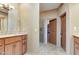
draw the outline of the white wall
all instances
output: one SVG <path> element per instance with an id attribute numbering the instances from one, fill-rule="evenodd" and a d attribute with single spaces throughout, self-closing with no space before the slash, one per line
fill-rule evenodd
<path id="1" fill-rule="evenodd" d="M 69 5 L 70 11 L 69 9 L 70 13 L 70 19 L 72 19 L 72 23 L 74 23 L 72 25 L 73 29 L 72 27 L 73 33 L 74 34 L 79 33 L 79 3 L 70 3 Z"/>
<path id="2" fill-rule="evenodd" d="M 31 12 L 32 11 L 31 23 L 30 21 L 31 25 L 32 29 L 31 28 L 32 34 L 31 32 L 32 37 L 32 41 L 30 42 L 34 43 L 32 45 L 33 49 L 32 47 L 33 51 L 38 51 L 39 49 L 39 4 L 35 3 L 30 5 L 32 6 Z M 31 14 L 31 13 L 30 12 L 30 14 Z"/>
<path id="3" fill-rule="evenodd" d="M 42 12 L 41 15 L 42 18 L 48 18 L 46 19 L 51 20 L 57 17 L 57 9 L 52 10 L 47 12 Z"/>
<path id="4" fill-rule="evenodd" d="M 28 4 L 20 4 L 20 10 L 21 24 L 21 31 L 27 33 L 28 37 L 27 42 L 27 50 L 31 52 L 31 51 L 35 51 L 39 50 L 39 4 L 33 3 L 35 4 L 31 3 L 26 3 Z"/>
<path id="5" fill-rule="evenodd" d="M 8 33 L 27 33 L 27 38 L 28 36 L 27 43 L 27 51 L 31 51 L 29 52 L 34 51 L 40 50 L 39 49 L 39 4 L 33 3 L 35 4 L 31 3 L 27 3 L 19 4 L 13 3 L 15 4 L 10 4 L 13 5 L 15 9 L 14 10 L 10 10 L 8 16 L 9 14 L 8 19 Z"/>

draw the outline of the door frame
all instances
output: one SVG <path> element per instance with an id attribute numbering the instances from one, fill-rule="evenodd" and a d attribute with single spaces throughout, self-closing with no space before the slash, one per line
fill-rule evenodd
<path id="1" fill-rule="evenodd" d="M 72 28 L 73 24 L 73 20 L 71 18 L 70 20 L 70 15 L 68 10 L 66 10 L 64 11 L 59 14 L 57 20 L 58 18 L 58 22 L 59 20 L 60 22 L 59 24 L 61 24 L 61 18 L 61 14 L 62 16 L 65 12 L 66 14 L 66 53 L 69 54 L 73 54 L 74 51 L 73 48 L 74 50 L 73 45 L 73 35 L 72 37 L 73 33 L 73 29 L 72 31 L 73 27 Z M 57 46 L 60 47 L 61 47 L 61 31 L 59 33 L 60 34 L 56 36 L 58 36 L 57 39 L 58 43 Z M 60 31 L 61 29 L 61 25 L 57 25 L 60 26 L 60 27 L 57 28 L 60 28 Z"/>

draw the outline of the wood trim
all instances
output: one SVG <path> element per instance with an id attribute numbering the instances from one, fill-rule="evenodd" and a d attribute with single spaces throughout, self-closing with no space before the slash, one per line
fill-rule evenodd
<path id="1" fill-rule="evenodd" d="M 6 44 L 5 45 L 13 44 L 14 43 L 22 41 L 23 40 L 19 40 L 17 41 Z M 5 38 L 5 40 L 6 40 L 6 39 Z"/>
<path id="2" fill-rule="evenodd" d="M 59 16 L 61 17 L 67 14 L 66 13 L 65 11 L 62 15 Z"/>

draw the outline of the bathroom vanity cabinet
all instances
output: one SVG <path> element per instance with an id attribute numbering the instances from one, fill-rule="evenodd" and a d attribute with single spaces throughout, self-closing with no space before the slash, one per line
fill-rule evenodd
<path id="1" fill-rule="evenodd" d="M 0 38 L 0 55 L 22 55 L 26 53 L 27 49 L 27 35 L 18 35 L 16 36 L 12 36 L 8 37 L 10 36 L 6 37 Z"/>
<path id="2" fill-rule="evenodd" d="M 74 53 L 75 55 L 79 55 L 79 37 L 78 36 L 74 36 Z"/>

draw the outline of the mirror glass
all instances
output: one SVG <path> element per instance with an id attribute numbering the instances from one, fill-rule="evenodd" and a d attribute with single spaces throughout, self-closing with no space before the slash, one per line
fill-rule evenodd
<path id="1" fill-rule="evenodd" d="M 0 4 L 0 34 L 3 34 L 7 32 L 8 26 L 8 10 L 9 10 L 7 6 L 3 4 Z"/>

